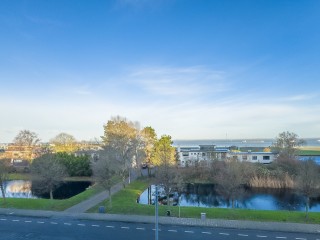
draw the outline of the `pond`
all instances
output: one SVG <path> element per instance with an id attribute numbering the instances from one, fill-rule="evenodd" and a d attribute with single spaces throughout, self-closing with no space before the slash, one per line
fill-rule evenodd
<path id="1" fill-rule="evenodd" d="M 13 180 L 4 182 L 5 194 L 7 198 L 50 198 L 49 193 L 45 193 L 41 194 L 35 191 L 32 186 L 32 181 L 22 180 Z M 89 181 L 66 181 L 57 189 L 53 193 L 54 199 L 66 199 L 78 194 L 82 192 L 89 187 L 92 183 Z M 2 193 L 0 191 L 0 197 L 2 197 Z"/>
<path id="2" fill-rule="evenodd" d="M 299 195 L 292 190 L 286 189 L 266 189 L 252 188 L 246 190 L 245 194 L 237 199 L 235 202 L 235 207 L 242 209 L 267 210 L 280 210 L 301 211 L 305 211 L 305 200 L 303 196 Z M 231 201 L 226 200 L 225 198 L 217 193 L 213 185 L 209 184 L 188 184 L 180 195 L 176 194 L 173 196 L 174 204 L 179 204 L 179 198 L 180 200 L 180 206 L 206 207 L 231 208 Z M 140 195 L 139 204 L 150 204 L 154 203 L 155 187 L 152 185 Z M 310 205 L 310 212 L 320 212 L 320 197 L 311 200 Z"/>

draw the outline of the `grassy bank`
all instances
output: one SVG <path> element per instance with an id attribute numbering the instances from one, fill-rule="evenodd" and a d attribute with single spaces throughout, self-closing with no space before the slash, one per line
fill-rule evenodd
<path id="1" fill-rule="evenodd" d="M 305 223 L 305 212 L 285 211 L 267 211 L 257 210 L 235 209 L 210 208 L 190 207 L 180 207 L 180 217 L 189 218 L 200 218 L 201 213 L 206 213 L 207 218 L 229 219 L 238 220 L 268 221 L 285 222 L 294 222 Z M 147 180 L 138 180 L 133 183 L 113 196 L 112 199 L 112 207 L 109 206 L 109 201 L 107 200 L 95 207 L 89 210 L 89 212 L 98 212 L 99 206 L 105 206 L 107 213 L 139 215 L 154 215 L 154 206 L 148 205 L 144 205 L 136 203 L 137 196 L 141 194 L 151 183 Z M 179 206 L 159 206 L 159 216 L 165 216 L 168 209 L 171 211 L 171 216 L 175 217 L 179 217 Z M 309 213 L 309 218 L 308 223 L 320 223 L 320 213 Z"/>
<path id="2" fill-rule="evenodd" d="M 59 200 L 53 199 L 54 200 L 46 199 L 37 199 L 15 198 L 6 198 L 6 200 L 0 197 L 0 207 L 3 208 L 31 209 L 34 210 L 43 210 L 62 211 L 85 200 L 98 193 L 104 190 L 103 188 L 97 185 L 93 185 L 81 193 L 70 198 L 66 199 Z M 31 180 L 31 176 L 29 174 L 21 173 L 14 173 L 9 175 L 9 180 Z M 63 180 L 67 181 L 93 181 L 92 177 L 69 177 Z M 121 181 L 121 179 L 119 176 L 115 176 L 113 180 L 113 185 Z"/>
<path id="3" fill-rule="evenodd" d="M 3 208 L 11 208 L 24 209 L 43 210 L 62 211 L 76 204 L 81 202 L 102 191 L 101 187 L 94 185 L 83 192 L 79 194 L 68 199 L 58 200 L 52 199 L 54 200 L 46 199 L 34 199 L 12 198 L 6 198 L 6 202 L 2 197 L 0 200 L 0 207 Z"/>

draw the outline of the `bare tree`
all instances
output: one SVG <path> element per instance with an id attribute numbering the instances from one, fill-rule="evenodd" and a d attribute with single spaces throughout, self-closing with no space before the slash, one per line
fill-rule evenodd
<path id="1" fill-rule="evenodd" d="M 5 193 L 4 184 L 8 179 L 9 170 L 10 170 L 9 164 L 9 160 L 7 159 L 3 159 L 5 160 L 0 160 L 0 187 L 3 199 L 4 199 L 4 202 L 6 202 L 6 197 Z"/>
<path id="2" fill-rule="evenodd" d="M 301 161 L 299 165 L 299 172 L 298 176 L 296 180 L 296 185 L 297 189 L 305 198 L 305 203 L 306 219 L 308 219 L 309 208 L 310 204 L 310 198 L 313 197 L 317 197 L 320 192 L 320 176 L 319 167 L 312 159 L 305 161 Z"/>
<path id="3" fill-rule="evenodd" d="M 237 197 L 239 197 L 243 195 L 245 190 L 244 185 L 248 182 L 249 178 L 249 174 L 246 171 L 246 163 L 239 162 L 235 160 L 233 160 L 225 162 L 225 165 L 217 175 L 217 189 L 220 194 L 224 196 L 227 200 L 231 200 L 232 209 L 233 207 L 234 209 L 234 203 Z"/>
<path id="4" fill-rule="evenodd" d="M 41 193 L 50 193 L 50 199 L 53 199 L 53 191 L 60 186 L 63 182 L 64 178 L 68 176 L 66 169 L 63 165 L 59 163 L 56 155 L 52 154 L 47 154 L 35 159 L 34 159 L 31 165 L 31 172 L 33 183 L 33 188 L 37 191 Z"/>
<path id="5" fill-rule="evenodd" d="M 31 159 L 33 158 L 33 154 L 37 152 L 36 151 L 35 147 L 40 141 L 37 134 L 28 130 L 21 130 L 14 139 L 13 142 L 13 143 L 19 150 L 20 151 L 24 151 L 25 153 L 24 157 L 30 160 Z"/>
<path id="6" fill-rule="evenodd" d="M 52 139 L 50 141 L 51 144 L 53 144 L 54 151 L 57 152 L 66 152 L 70 153 L 76 151 L 78 147 L 77 144 L 77 142 L 74 136 L 71 135 L 66 133 L 60 133 Z"/>
<path id="7" fill-rule="evenodd" d="M 109 197 L 110 209 L 112 206 L 112 201 L 111 188 L 113 184 L 112 179 L 114 176 L 117 169 L 117 164 L 113 162 L 113 158 L 110 155 L 108 151 L 104 150 L 99 153 L 99 159 L 92 165 L 93 173 L 94 178 L 98 184 L 99 184 L 105 189 L 109 192 Z"/>

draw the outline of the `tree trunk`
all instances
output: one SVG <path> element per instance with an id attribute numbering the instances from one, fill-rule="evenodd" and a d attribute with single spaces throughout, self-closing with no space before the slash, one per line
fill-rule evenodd
<path id="1" fill-rule="evenodd" d="M 111 188 L 108 189 L 109 195 L 109 199 L 110 199 L 109 203 L 109 207 L 112 208 L 112 201 Z"/>
<path id="2" fill-rule="evenodd" d="M 53 191 L 54 190 L 50 189 L 50 199 L 53 200 Z"/>
<path id="3" fill-rule="evenodd" d="M 6 198 L 4 188 L 3 183 L 1 183 L 0 186 L 2 194 L 4 201 L 5 204 L 6 202 Z"/>
<path id="4" fill-rule="evenodd" d="M 306 200 L 306 217 L 305 215 L 306 219 L 307 220 L 308 220 L 309 214 L 309 209 L 310 199 L 307 195 Z"/>

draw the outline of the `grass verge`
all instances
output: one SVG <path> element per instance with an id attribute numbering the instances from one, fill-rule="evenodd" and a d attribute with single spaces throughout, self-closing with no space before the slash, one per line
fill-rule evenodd
<path id="1" fill-rule="evenodd" d="M 269 211 L 257 210 L 235 209 L 210 208 L 192 207 L 180 207 L 180 217 L 187 218 L 200 218 L 201 213 L 206 213 L 207 218 L 240 220 L 263 221 L 285 222 L 306 223 L 320 224 L 320 213 L 309 213 L 309 218 L 306 222 L 305 214 L 304 212 L 292 211 Z M 116 214 L 139 215 L 154 215 L 154 206 L 150 205 L 144 205 L 136 203 L 137 196 L 141 194 L 150 184 L 150 180 L 137 180 L 122 190 L 115 194 L 112 198 L 112 208 L 109 204 L 109 200 L 106 200 L 88 211 L 89 212 L 94 213 L 98 212 L 99 206 L 106 206 L 106 213 Z M 159 216 L 166 216 L 167 210 L 171 210 L 171 217 L 179 217 L 179 206 L 159 206 Z"/>

